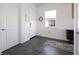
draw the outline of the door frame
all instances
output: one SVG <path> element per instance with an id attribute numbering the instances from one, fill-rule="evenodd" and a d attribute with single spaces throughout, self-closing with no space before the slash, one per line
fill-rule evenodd
<path id="1" fill-rule="evenodd" d="M 78 4 L 76 3 L 74 3 L 74 55 L 78 55 L 79 53 L 78 49 L 79 51 L 78 43 L 79 45 L 78 40 L 77 32 L 78 30 L 77 26 L 78 22 Z"/>

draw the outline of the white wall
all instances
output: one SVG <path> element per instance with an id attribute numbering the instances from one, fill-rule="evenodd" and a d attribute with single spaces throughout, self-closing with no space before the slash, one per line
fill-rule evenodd
<path id="1" fill-rule="evenodd" d="M 68 29 L 73 29 L 74 28 L 73 24 L 74 26 L 72 16 L 72 11 L 71 4 L 42 4 L 44 5 L 39 5 L 41 6 L 37 7 L 37 14 L 38 12 L 37 19 L 37 35 L 48 37 L 53 38 L 64 40 L 66 40 L 66 34 L 65 30 Z M 45 17 L 44 16 L 44 12 L 46 11 L 50 11 L 51 10 L 56 10 L 57 12 L 56 25 L 56 27 L 54 28 L 46 28 L 45 25 L 44 19 L 42 22 L 38 21 L 38 18 L 41 16 Z"/>

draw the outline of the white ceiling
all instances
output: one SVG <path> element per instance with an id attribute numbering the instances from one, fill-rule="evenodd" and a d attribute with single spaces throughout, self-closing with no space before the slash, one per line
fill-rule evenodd
<path id="1" fill-rule="evenodd" d="M 66 3 L 34 3 L 36 7 L 42 6 L 46 4 L 68 4 Z"/>
<path id="2" fill-rule="evenodd" d="M 47 3 L 33 3 L 37 6 L 40 6 L 45 4 Z"/>

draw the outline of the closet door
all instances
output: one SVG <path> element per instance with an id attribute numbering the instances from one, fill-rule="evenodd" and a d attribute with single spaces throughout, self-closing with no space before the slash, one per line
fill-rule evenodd
<path id="1" fill-rule="evenodd" d="M 29 30 L 30 32 L 29 27 L 29 19 L 30 21 L 29 16 L 29 7 L 30 9 L 29 4 L 21 4 L 21 43 L 23 43 L 29 40 L 30 39 L 29 32 L 30 34 Z"/>
<path id="2" fill-rule="evenodd" d="M 5 47 L 9 48 L 19 43 L 18 34 L 18 24 L 19 26 L 18 21 L 18 4 L 13 4 L 15 3 L 11 4 L 6 4 L 6 10 L 5 8 L 6 14 L 6 30 L 7 34 L 6 43 L 7 46 Z"/>
<path id="3" fill-rule="evenodd" d="M 2 23 L 1 12 L 1 4 L 0 7 L 0 54 L 2 50 Z"/>
<path id="4" fill-rule="evenodd" d="M 30 38 L 34 37 L 36 34 L 36 20 L 35 22 L 36 18 L 36 9 L 34 5 L 33 4 L 29 5 L 32 7 L 29 9 L 30 17 L 29 16 L 30 20 Z"/>
<path id="5" fill-rule="evenodd" d="M 0 10 L 1 14 L 0 16 L 1 20 L 0 18 L 1 22 L 1 36 L 2 38 L 1 39 L 2 44 L 1 47 L 2 45 L 1 50 L 2 51 L 6 50 L 6 41 L 7 37 L 6 28 L 7 24 L 6 26 L 6 11 L 3 10 L 6 10 L 5 4 L 0 4 L 1 8 L 1 12 Z"/>
<path id="6" fill-rule="evenodd" d="M 0 21 L 0 52 L 1 54 L 1 50 L 2 46 L 1 47 L 2 43 L 1 45 L 2 41 L 1 43 L 2 36 L 2 34 L 1 31 L 2 33 L 1 26 L 1 19 Z"/>
<path id="7" fill-rule="evenodd" d="M 2 28 L 1 26 L 2 32 L 1 31 L 2 35 L 1 33 L 2 37 L 2 40 L 1 38 L 2 42 L 2 49 L 1 47 L 2 51 L 3 51 L 19 43 L 18 36 L 18 4 L 12 4 L 8 3 L 10 4 L 5 3 L 4 4 L 0 4 L 1 7 L 2 5 L 1 10 L 2 8 L 1 13 L 1 17 L 0 15 L 1 19 L 2 23 L 1 21 L 2 25 Z"/>
<path id="8" fill-rule="evenodd" d="M 36 10 L 35 12 L 35 6 L 32 4 L 30 3 L 26 4 L 28 3 L 24 4 L 21 4 L 21 41 L 22 43 L 27 41 L 34 36 L 35 36 L 35 28 L 36 30 L 35 25 L 36 25 L 35 22 L 36 24 L 35 19 L 36 16 L 35 15 Z"/>

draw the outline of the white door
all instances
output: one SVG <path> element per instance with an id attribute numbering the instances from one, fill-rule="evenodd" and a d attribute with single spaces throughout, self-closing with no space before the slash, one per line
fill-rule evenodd
<path id="1" fill-rule="evenodd" d="M 2 46 L 1 47 L 2 43 L 2 39 L 1 41 L 2 37 L 2 23 L 1 25 L 2 21 L 0 20 L 0 52 L 1 54 L 1 50 Z M 1 12 L 1 8 L 0 10 Z M 0 15 L 1 16 L 1 13 Z M 1 17 L 0 18 L 1 19 Z"/>
<path id="2" fill-rule="evenodd" d="M 35 6 L 33 4 L 29 3 L 30 4 L 21 4 L 21 43 L 23 43 L 27 41 L 34 36 L 35 36 L 35 29 L 36 29 L 35 27 L 36 23 L 35 25 L 36 21 L 35 23 L 35 16 L 36 18 L 35 14 L 36 10 L 35 11 Z"/>
<path id="3" fill-rule="evenodd" d="M 36 34 L 36 20 L 35 22 L 36 18 L 36 9 L 34 5 L 31 5 L 31 8 L 29 10 L 29 14 L 30 18 L 29 16 L 30 22 L 29 24 L 30 28 L 29 27 L 30 30 L 30 38 L 34 37 Z"/>
<path id="4" fill-rule="evenodd" d="M 32 19 L 29 24 L 29 28 L 30 32 L 29 30 L 30 34 L 30 38 L 34 37 L 36 33 L 35 30 L 36 30 L 35 26 L 36 28 L 35 24 L 36 26 L 35 22 L 36 21 Z"/>
<path id="5" fill-rule="evenodd" d="M 23 43 L 29 40 L 30 39 L 29 34 L 30 33 L 29 30 L 29 8 L 30 8 L 28 4 L 21 4 L 21 23 L 20 21 L 21 25 L 21 43 Z"/>
<path id="6" fill-rule="evenodd" d="M 0 14 L 1 20 L 0 18 L 1 22 L 1 34 L 2 38 L 1 39 L 2 44 L 1 47 L 2 45 L 1 50 L 2 51 L 6 50 L 6 37 L 7 39 L 6 34 L 6 15 L 3 13 L 7 13 L 4 11 L 4 4 L 0 4 L 1 7 L 0 8 L 1 8 L 0 13 L 1 11 L 1 16 Z"/>
<path id="7" fill-rule="evenodd" d="M 0 7 L 0 54 L 2 50 L 2 23 L 1 12 L 1 4 Z"/>
<path id="8" fill-rule="evenodd" d="M 1 10 L 2 8 L 1 15 L 1 19 L 0 20 L 2 20 L 2 29 L 1 27 L 2 31 L 2 40 L 1 38 L 2 42 L 2 51 L 3 51 L 19 43 L 18 36 L 18 4 L 9 4 L 5 3 L 7 4 L 0 4 L 2 6 Z"/>
<path id="9" fill-rule="evenodd" d="M 7 28 L 6 33 L 7 31 L 7 39 L 6 44 L 7 42 L 7 48 L 9 48 L 19 43 L 18 36 L 18 24 L 19 26 L 18 21 L 18 4 L 7 4 L 7 7 L 5 11 L 7 12 L 6 15 L 7 13 L 6 19 L 6 23 L 7 27 L 5 28 Z"/>

